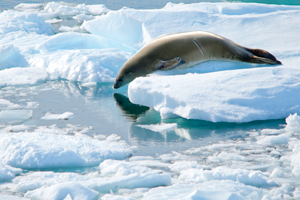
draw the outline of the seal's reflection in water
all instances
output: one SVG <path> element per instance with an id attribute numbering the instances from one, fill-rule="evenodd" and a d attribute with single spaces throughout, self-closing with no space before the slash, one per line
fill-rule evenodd
<path id="1" fill-rule="evenodd" d="M 145 114 L 150 108 L 148 107 L 135 104 L 131 103 L 129 99 L 125 96 L 118 93 L 114 93 L 113 95 L 114 99 L 115 100 L 117 105 L 120 109 L 126 118 L 131 120 L 134 122 L 136 121 L 139 116 Z"/>
<path id="2" fill-rule="evenodd" d="M 151 108 L 134 104 L 129 101 L 128 97 L 114 92 L 114 98 L 118 107 L 126 117 L 130 119 L 132 122 L 129 129 L 129 134 L 128 138 L 131 143 L 143 143 L 144 141 L 165 142 L 201 141 L 207 144 L 221 141 L 243 139 L 249 132 L 269 128 L 282 128 L 279 124 L 285 124 L 284 119 L 263 121 L 258 121 L 247 123 L 216 123 L 200 120 L 195 120 L 179 118 L 162 120 L 158 112 Z M 137 126 L 138 125 L 154 125 L 165 124 L 167 123 L 177 123 L 178 127 L 174 129 L 158 132 L 154 131 Z"/>

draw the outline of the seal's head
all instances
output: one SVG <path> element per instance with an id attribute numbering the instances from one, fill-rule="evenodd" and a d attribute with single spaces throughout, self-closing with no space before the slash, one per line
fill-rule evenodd
<path id="1" fill-rule="evenodd" d="M 113 86 L 114 89 L 117 89 L 129 83 L 135 79 L 136 77 L 145 76 L 149 73 L 152 72 L 150 67 L 152 63 L 147 60 L 148 59 L 143 57 L 141 58 L 137 56 L 134 56 L 126 62 L 124 64 L 119 71 L 117 75 L 114 83 Z"/>
<path id="2" fill-rule="evenodd" d="M 143 67 L 138 67 L 143 65 L 143 63 L 141 62 L 134 62 L 134 60 L 132 59 L 130 59 L 122 66 L 117 75 L 114 83 L 113 86 L 114 89 L 117 89 L 129 83 L 135 79 L 137 77 L 146 75 L 147 74 L 142 71 L 144 71 Z"/>

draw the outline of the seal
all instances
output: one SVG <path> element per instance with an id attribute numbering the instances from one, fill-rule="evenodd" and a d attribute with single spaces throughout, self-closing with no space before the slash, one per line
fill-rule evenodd
<path id="1" fill-rule="evenodd" d="M 169 34 L 157 37 L 145 45 L 125 63 L 120 69 L 116 77 L 113 87 L 115 89 L 122 87 L 133 80 L 137 77 L 144 76 L 158 70 L 170 70 L 176 68 L 182 68 L 189 67 L 208 60 L 228 60 L 262 64 L 268 64 L 272 65 L 281 64 L 274 56 L 265 50 L 246 48 L 228 39 L 213 33 L 198 31 L 188 32 Z"/>

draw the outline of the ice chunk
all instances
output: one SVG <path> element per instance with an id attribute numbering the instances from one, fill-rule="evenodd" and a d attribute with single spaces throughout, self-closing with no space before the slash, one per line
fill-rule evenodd
<path id="1" fill-rule="evenodd" d="M 288 131 L 292 131 L 298 133 L 300 133 L 300 116 L 297 115 L 297 113 L 293 114 L 292 116 L 292 114 L 288 115 L 290 116 L 286 118 L 286 122 L 287 124 L 285 128 Z"/>
<path id="2" fill-rule="evenodd" d="M 178 127 L 177 123 L 163 123 L 159 124 L 145 125 L 139 125 L 141 124 L 135 125 L 142 128 L 148 129 L 155 132 L 165 132 L 170 130 L 175 129 Z"/>
<path id="3" fill-rule="evenodd" d="M 155 159 L 151 156 L 134 156 L 129 159 L 131 161 L 135 161 L 148 160 L 153 160 Z"/>
<path id="4" fill-rule="evenodd" d="M 299 89 L 300 85 L 297 81 L 300 77 L 300 70 L 296 69 L 270 68 L 258 68 L 254 69 L 227 71 L 203 74 L 192 74 L 173 76 L 166 76 L 137 78 L 129 84 L 128 93 L 130 101 L 134 103 L 151 107 L 158 111 L 163 119 L 174 117 L 174 114 L 181 117 L 189 119 L 198 119 L 215 122 L 225 121 L 226 122 L 247 122 L 255 120 L 277 119 L 286 117 L 292 112 L 300 111 L 297 100 L 293 98 Z"/>
<path id="5" fill-rule="evenodd" d="M 86 136 L 82 137 L 71 135 L 63 135 L 47 134 L 43 133 L 41 129 L 38 129 L 33 132 L 21 132 L 12 134 L 10 133 L 2 133 L 0 140 L 0 161 L 11 166 L 30 169 L 41 168 L 50 168 L 73 167 L 92 166 L 99 165 L 104 159 L 124 159 L 130 155 L 132 151 L 130 147 L 123 141 L 116 142 L 114 141 L 100 141 Z"/>
<path id="6" fill-rule="evenodd" d="M 244 200 L 244 198 L 236 194 L 230 192 L 224 191 L 210 191 L 200 190 L 198 189 L 196 190 L 187 196 L 179 199 L 186 200 L 202 199 L 209 200 L 217 200 L 215 199 L 222 200 Z"/>
<path id="7" fill-rule="evenodd" d="M 68 182 L 76 182 L 89 180 L 89 177 L 81 175 L 74 173 L 56 173 L 52 172 L 48 171 L 50 172 L 35 172 L 27 174 L 23 176 L 16 177 L 13 181 L 14 184 L 17 184 L 11 189 L 15 192 L 18 192 L 25 193 L 30 190 L 34 190 L 39 188 L 43 186 L 47 186 L 47 187 L 58 184 Z"/>
<path id="8" fill-rule="evenodd" d="M 260 139 L 259 138 L 257 142 L 258 144 L 267 145 L 272 145 L 270 146 L 277 145 L 288 144 L 288 143 L 290 140 L 290 135 L 288 134 L 280 134 L 282 135 L 274 136 L 268 136 L 262 137 L 264 138 L 259 137 Z"/>
<path id="9" fill-rule="evenodd" d="M 85 9 L 89 11 L 92 15 L 101 15 L 109 12 L 110 11 L 104 4 L 88 5 L 83 4 L 79 4 L 78 6 L 77 4 L 77 8 Z"/>
<path id="10" fill-rule="evenodd" d="M 140 166 L 136 163 L 128 162 L 124 161 L 110 160 L 105 160 L 100 164 L 101 174 L 105 176 L 113 176 L 111 175 L 118 176 L 123 176 L 135 173 L 144 173 L 152 171 L 151 169 L 143 166 Z"/>
<path id="11" fill-rule="evenodd" d="M 3 70 L 0 71 L 0 80 L 1 78 L 0 86 L 15 85 L 35 84 L 41 81 L 45 81 L 48 77 L 48 75 L 44 69 L 40 68 L 32 67 L 26 68 L 22 68 L 14 67 L 16 68 L 12 68 Z"/>
<path id="12" fill-rule="evenodd" d="M 93 34 L 98 35 L 118 41 L 121 43 L 124 43 L 130 46 L 138 46 L 144 41 L 143 34 L 142 23 L 135 19 L 134 19 L 119 11 L 112 11 L 104 15 L 99 17 L 93 20 L 89 21 L 85 21 L 83 24 L 86 30 Z"/>
<path id="13" fill-rule="evenodd" d="M 18 109 L 22 108 L 22 106 L 17 104 L 15 104 L 5 99 L 0 99 L 0 107 L 1 111 L 3 109 Z"/>
<path id="14" fill-rule="evenodd" d="M 45 120 L 68 120 L 68 119 L 73 117 L 74 115 L 74 113 L 70 112 L 66 112 L 62 114 L 53 114 L 48 112 L 40 119 Z"/>
<path id="15" fill-rule="evenodd" d="M 100 192 L 108 193 L 112 190 L 110 189 L 125 188 L 131 189 L 138 188 L 150 188 L 160 186 L 166 186 L 170 184 L 171 180 L 171 179 L 170 175 L 165 173 L 161 174 L 159 174 L 155 172 L 148 172 L 141 174 L 137 173 L 131 174 L 127 176 L 114 177 L 110 178 L 95 178 L 85 182 L 84 185 L 85 185 L 89 188 L 91 188 Z"/>
<path id="16" fill-rule="evenodd" d="M 197 162 L 198 161 L 178 161 L 174 163 L 169 166 L 170 170 L 172 171 L 179 172 L 186 169 L 193 168 L 197 168 L 197 166 L 199 166 Z"/>
<path id="17" fill-rule="evenodd" d="M 64 5 L 60 3 L 54 2 L 50 2 L 45 6 L 44 10 L 50 13 L 54 13 L 61 17 L 66 16 L 72 16 L 82 14 L 92 14 L 82 6 L 72 7 L 73 6 Z"/>
<path id="18" fill-rule="evenodd" d="M 42 4 L 36 3 L 21 3 L 13 8 L 16 10 L 21 11 L 34 11 L 42 8 L 43 6 Z"/>
<path id="19" fill-rule="evenodd" d="M 266 188 L 271 187 L 277 186 L 277 184 L 273 181 L 269 179 L 259 171 L 251 171 L 243 169 L 233 169 L 225 167 L 218 167 L 216 168 L 211 170 L 195 169 L 189 169 L 181 171 L 179 176 L 178 179 L 190 182 L 203 182 L 213 180 L 219 180 L 226 179 L 240 182 L 247 185 L 251 185 L 253 186 Z"/>
<path id="20" fill-rule="evenodd" d="M 67 182 L 69 183 L 64 183 L 58 184 L 48 187 L 44 187 L 31 191 L 30 191 L 25 194 L 25 197 L 33 199 L 44 199 L 51 200 L 64 199 L 69 195 L 70 198 L 74 200 L 92 200 L 96 197 L 98 193 L 97 192 L 86 187 L 78 183 Z"/>
<path id="21" fill-rule="evenodd" d="M 1 110 L 0 113 L 0 123 L 9 124 L 16 124 L 21 123 L 31 118 L 32 116 L 33 111 L 31 110 Z"/>
<path id="22" fill-rule="evenodd" d="M 82 33 L 68 32 L 69 33 L 64 33 L 58 34 L 49 38 L 49 39 L 42 43 L 37 46 L 36 49 L 43 52 L 54 51 L 56 51 L 62 49 L 66 50 L 67 49 L 71 50 L 78 49 L 103 49 L 116 48 L 121 50 L 128 51 L 133 50 L 132 48 L 123 44 L 122 44 L 110 39 L 95 35 Z M 60 52 L 59 52 L 62 56 L 64 54 Z"/>
<path id="23" fill-rule="evenodd" d="M 85 21 L 86 19 L 86 21 L 94 19 L 94 16 L 87 15 L 83 14 L 79 14 L 81 15 L 78 15 L 72 18 L 82 21 Z"/>
<path id="24" fill-rule="evenodd" d="M 193 184 L 174 184 L 170 186 L 164 187 L 159 187 L 151 189 L 145 193 L 143 199 L 148 200 L 154 199 L 158 200 L 171 199 L 181 199 L 186 198 L 197 190 L 203 191 L 207 191 L 206 195 L 211 192 L 208 191 L 213 191 L 217 194 L 222 194 L 220 193 L 227 194 L 223 192 L 228 192 L 228 199 L 230 196 L 229 192 L 237 195 L 232 195 L 236 197 L 241 196 L 246 199 L 252 199 L 247 197 L 253 193 L 257 194 L 254 199 L 262 199 L 262 191 L 255 187 L 251 186 L 247 186 L 241 183 L 227 180 L 223 180 L 219 181 L 215 180 L 212 181 L 208 181 L 203 183 Z"/>
<path id="25" fill-rule="evenodd" d="M 30 101 L 31 102 L 26 102 L 27 104 L 26 108 L 38 108 L 39 104 L 38 102 Z"/>
<path id="26" fill-rule="evenodd" d="M 7 132 L 5 133 L 10 132 L 18 132 L 28 130 L 36 126 L 31 126 L 20 124 L 22 125 L 16 125 L 10 126 L 12 125 L 7 126 L 2 129 L 0 129 L 0 132 Z"/>
<path id="27" fill-rule="evenodd" d="M 28 64 L 23 55 L 21 55 L 18 49 L 13 46 L 15 45 L 1 45 L 0 48 L 0 70 L 7 68 L 16 67 L 24 67 L 28 66 Z"/>
<path id="28" fill-rule="evenodd" d="M 130 53 L 125 52 L 115 49 L 87 49 L 83 50 L 66 50 L 56 51 L 46 56 L 35 57 L 34 59 L 30 60 L 31 65 L 39 67 L 45 67 L 47 72 L 51 79 L 56 79 L 60 78 L 67 79 L 71 81 L 90 82 L 113 82 L 117 73 L 119 69 L 126 60 Z M 54 46 L 54 48 L 58 48 L 58 46 Z"/>
<path id="29" fill-rule="evenodd" d="M 0 13 L 0 35 L 4 35 L 9 33 L 12 32 L 24 31 L 28 33 L 33 32 L 40 34 L 54 35 L 54 32 L 50 24 L 45 22 L 45 18 L 40 16 L 38 16 L 38 14 L 26 12 L 21 12 L 10 10 Z"/>
<path id="30" fill-rule="evenodd" d="M 299 140 L 298 142 L 294 143 L 296 142 L 290 142 L 289 147 L 289 149 L 292 149 L 293 153 L 293 155 L 291 157 L 291 165 L 293 168 L 292 173 L 296 176 L 300 176 L 300 145 Z"/>
<path id="31" fill-rule="evenodd" d="M 0 182 L 6 181 L 10 181 L 11 179 L 16 178 L 14 177 L 22 172 L 22 169 L 12 167 L 4 164 L 0 162 Z"/>
<path id="32" fill-rule="evenodd" d="M 270 13 L 274 12 L 298 9 L 293 6 L 277 5 L 267 5 L 263 4 L 247 3 L 237 3 L 233 4 L 223 3 L 206 3 L 186 4 L 181 3 L 177 4 L 169 2 L 165 5 L 164 10 L 173 11 L 184 11 L 189 10 L 207 12 L 207 13 L 216 14 L 233 15 L 262 14 Z"/>

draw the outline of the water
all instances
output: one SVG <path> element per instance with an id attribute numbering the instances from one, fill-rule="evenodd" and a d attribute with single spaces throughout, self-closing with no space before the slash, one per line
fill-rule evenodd
<path id="1" fill-rule="evenodd" d="M 87 126 L 93 126 L 93 128 L 88 134 L 92 136 L 98 134 L 109 135 L 113 133 L 117 134 L 124 140 L 131 145 L 136 145 L 140 148 L 133 155 L 148 155 L 163 154 L 187 149 L 193 147 L 198 147 L 222 141 L 241 139 L 248 135 L 250 131 L 271 128 L 282 128 L 281 124 L 285 124 L 284 119 L 277 120 L 259 121 L 248 123 L 215 123 L 198 120 L 188 120 L 183 118 L 162 120 L 158 112 L 153 109 L 143 106 L 132 104 L 127 97 L 127 86 L 117 90 L 112 89 L 112 83 L 106 83 L 99 84 L 93 88 L 81 87 L 79 83 L 60 80 L 56 81 L 50 81 L 36 86 L 7 88 L 10 90 L 17 90 L 17 93 L 23 93 L 28 94 L 25 98 L 39 103 L 39 108 L 34 110 L 32 119 L 24 123 L 25 125 L 49 126 L 55 123 L 58 127 L 63 128 L 68 124 Z M 136 126 L 140 124 L 144 125 L 157 124 L 160 123 L 177 123 L 179 128 L 165 132 L 156 132 Z M 52 121 L 40 120 L 47 112 L 56 113 L 63 113 L 67 111 L 73 112 L 76 116 L 68 120 L 59 120 L 58 123 Z M 18 105 L 25 97 L 21 96 L 12 95 L 5 98 Z M 28 91 L 34 91 L 33 95 Z"/>

